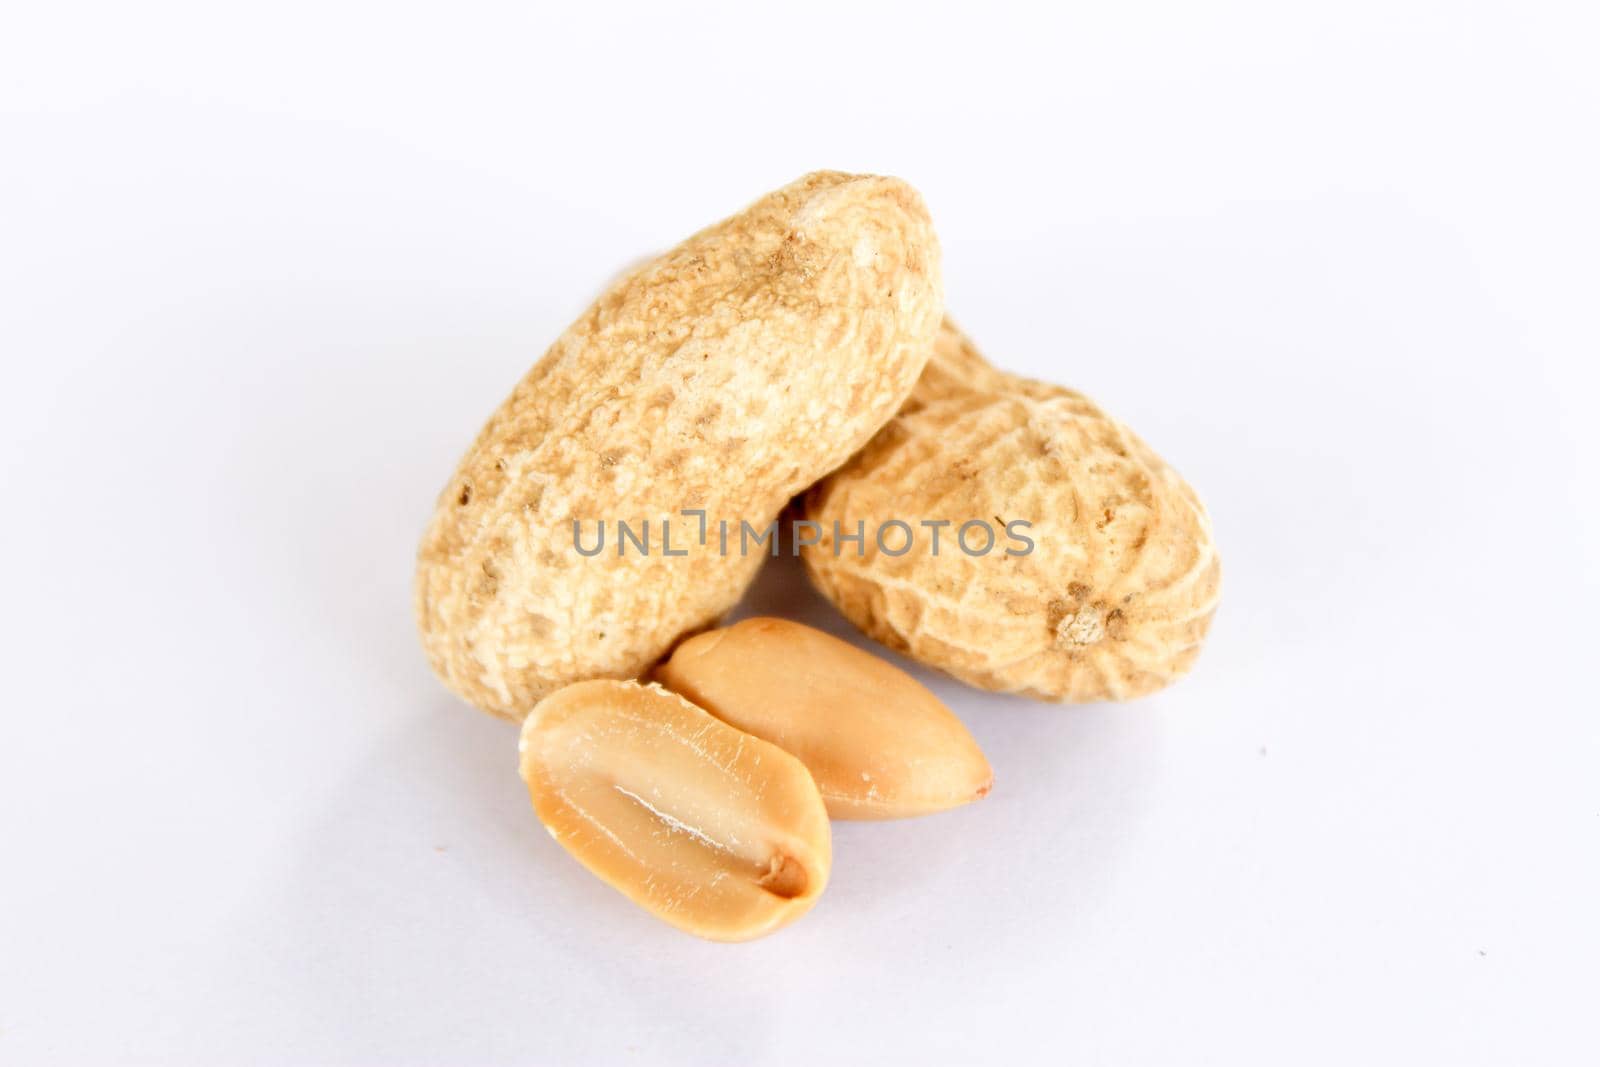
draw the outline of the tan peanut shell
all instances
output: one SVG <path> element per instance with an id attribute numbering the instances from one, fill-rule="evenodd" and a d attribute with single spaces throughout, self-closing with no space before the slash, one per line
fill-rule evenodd
<path id="1" fill-rule="evenodd" d="M 545 698 L 525 720 L 521 735 L 521 771 L 537 814 L 553 838 L 597 876 L 644 909 L 685 931 L 716 941 L 743 941 L 770 933 L 808 911 L 826 886 L 831 864 L 831 836 L 824 805 L 810 774 L 798 760 L 771 744 L 737 730 L 660 686 L 598 680 L 573 684 Z"/>
<path id="2" fill-rule="evenodd" d="M 902 411 L 853 459 L 806 494 L 805 514 L 824 529 L 820 542 L 802 551 L 814 584 L 862 630 L 891 647 L 981 688 L 1064 702 L 1129 699 L 1158 690 L 1186 671 L 1197 655 L 1218 601 L 1220 568 L 1207 515 L 1192 488 L 1134 434 L 1076 391 L 1009 375 L 987 364 L 953 323 L 944 323 L 928 368 Z M 924 520 L 950 519 L 935 558 L 925 530 L 910 550 L 897 558 L 879 550 L 872 531 L 891 518 L 917 525 Z M 985 555 L 967 555 L 954 540 L 962 522 L 985 520 L 996 531 L 995 547 Z M 834 522 L 852 534 L 861 519 L 867 526 L 863 553 L 851 542 L 835 545 Z M 1015 519 L 1030 522 L 1031 553 L 1003 527 Z M 970 548 L 983 548 L 982 532 L 973 528 Z M 886 543 L 897 550 L 905 539 L 896 531 Z"/>
<path id="3" fill-rule="evenodd" d="M 637 677 L 661 657 L 682 634 L 711 625 L 736 602 L 761 561 L 761 550 L 719 552 L 715 530 L 720 519 L 764 529 L 792 496 L 847 459 L 899 408 L 923 368 L 943 308 L 937 242 L 919 194 L 898 179 L 819 172 L 804 177 L 620 278 L 560 337 L 488 421 L 442 493 L 420 548 L 415 589 L 419 627 L 432 667 L 455 692 L 482 709 L 517 720 L 543 696 L 576 679 Z M 617 523 L 650 524 L 648 555 L 631 542 L 620 557 Z M 584 557 L 574 547 L 574 521 L 591 549 L 602 520 L 613 534 L 598 557 Z M 662 540 L 661 522 L 670 522 L 670 556 Z"/>
<path id="4" fill-rule="evenodd" d="M 843 819 L 886 819 L 938 812 L 976 800 L 989 792 L 994 777 L 986 758 L 960 720 L 920 683 L 890 663 L 813 628 L 778 618 L 754 618 L 688 638 L 656 672 L 657 680 L 729 724 L 772 743 L 800 759 L 810 771 L 832 817 Z"/>

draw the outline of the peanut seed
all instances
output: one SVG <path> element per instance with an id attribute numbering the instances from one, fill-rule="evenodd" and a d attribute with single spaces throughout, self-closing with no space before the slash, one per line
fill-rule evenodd
<path id="1" fill-rule="evenodd" d="M 926 814 L 961 805 L 987 794 L 992 784 L 992 770 L 967 728 L 931 692 L 896 667 L 839 639 L 802 625 L 778 618 L 754 618 L 686 640 L 656 672 L 657 679 L 734 727 L 759 737 L 798 757 L 810 771 L 833 818 L 880 819 Z"/>
<path id="2" fill-rule="evenodd" d="M 598 680 L 569 685 L 542 700 L 525 721 L 521 736 L 521 770 L 537 814 L 552 836 L 588 869 L 641 907 L 683 930 L 715 941 L 742 941 L 768 934 L 808 911 L 825 887 L 831 864 L 831 839 L 826 813 L 815 783 L 800 761 L 771 744 L 729 726 L 679 696 L 654 685 Z"/>

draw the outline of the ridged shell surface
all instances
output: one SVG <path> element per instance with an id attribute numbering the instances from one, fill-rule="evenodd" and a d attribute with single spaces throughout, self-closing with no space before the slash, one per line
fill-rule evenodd
<path id="1" fill-rule="evenodd" d="M 715 531 L 720 519 L 764 528 L 792 496 L 847 459 L 901 406 L 928 358 L 943 307 L 937 242 L 919 194 L 897 179 L 819 171 L 783 188 L 619 279 L 558 340 L 492 416 L 444 489 L 420 548 L 415 588 L 418 625 L 432 667 L 457 694 L 486 711 L 519 720 L 541 697 L 574 680 L 639 676 L 686 633 L 711 625 L 735 603 L 762 560 L 761 552 L 722 554 Z M 574 521 L 591 549 L 600 523 L 650 524 L 651 552 L 607 542 L 599 556 L 585 557 L 574 546 Z M 710 536 L 700 545 L 701 520 L 684 509 L 704 509 Z M 674 554 L 663 553 L 661 522 L 667 521 Z"/>
<path id="2" fill-rule="evenodd" d="M 1192 488 L 1138 437 L 1076 391 L 1012 376 L 989 365 L 955 325 L 945 322 L 924 375 L 903 409 L 856 457 L 807 493 L 805 515 L 822 526 L 822 540 L 802 553 L 811 579 L 860 629 L 885 644 L 980 688 L 1066 703 L 1129 699 L 1162 688 L 1187 670 L 1197 655 L 1219 599 L 1220 567 L 1207 514 Z M 880 524 L 895 518 L 909 524 L 921 535 L 902 556 L 883 553 L 872 536 Z M 967 555 L 953 540 L 959 525 L 983 519 L 996 531 L 996 547 L 984 555 Z M 949 519 L 937 557 L 919 523 Z M 835 521 L 846 534 L 865 524 L 864 546 L 834 541 Z M 1016 531 L 1034 543 L 1031 551 L 1004 531 L 1016 519 L 1032 524 Z M 905 540 L 898 531 L 887 538 L 891 550 Z M 981 532 L 974 526 L 971 548 L 983 546 Z"/>

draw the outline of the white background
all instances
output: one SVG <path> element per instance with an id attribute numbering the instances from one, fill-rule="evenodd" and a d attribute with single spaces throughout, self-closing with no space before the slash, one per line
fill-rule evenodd
<path id="1" fill-rule="evenodd" d="M 0 434 L 4 471 L 0 806 L 0 1062 L 343 1063 L 615 1062 L 1600 1063 L 1600 707 L 1594 678 L 1600 530 L 1594 397 L 1600 342 L 1600 78 L 1586 4 L 1105 4 L 1060 15 L 975 4 L 882 11 L 817 3 L 681 12 L 666 4 L 540 13 L 532 6 L 42 4 L 8 5 L 0 19 Z M 515 729 L 463 706 L 429 675 L 409 618 L 412 553 L 434 497 L 481 421 L 612 271 L 818 166 L 896 173 L 923 190 L 943 236 L 949 305 L 997 364 L 1082 388 L 1141 432 L 1191 479 L 1211 507 L 1225 566 L 1223 606 L 1195 672 L 1171 690 L 1131 705 L 1062 709 L 984 695 L 923 674 L 972 727 L 998 772 L 993 796 L 963 811 L 912 822 L 838 825 L 833 885 L 811 916 L 773 938 L 739 947 L 701 943 L 653 920 L 592 879 L 538 828 L 514 768 Z M 753 607 L 846 629 L 787 565 L 762 578 Z"/>

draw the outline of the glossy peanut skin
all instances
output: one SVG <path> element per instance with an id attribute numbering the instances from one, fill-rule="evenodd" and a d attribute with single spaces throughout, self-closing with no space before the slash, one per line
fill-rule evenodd
<path id="1" fill-rule="evenodd" d="M 825 888 L 831 867 L 831 836 L 824 804 L 809 773 L 798 760 L 774 746 L 736 730 L 660 686 L 601 680 L 573 684 L 544 699 L 525 720 L 521 735 L 521 770 L 536 812 L 551 836 L 593 873 L 647 911 L 685 931 L 716 941 L 744 941 L 770 933 L 809 911 Z"/>
<path id="2" fill-rule="evenodd" d="M 883 819 L 928 814 L 964 804 L 986 795 L 994 781 L 991 767 L 965 726 L 924 686 L 888 662 L 818 630 L 783 619 L 755 618 L 689 638 L 656 672 L 656 679 L 731 725 L 769 741 L 800 759 L 810 770 L 834 819 Z"/>

